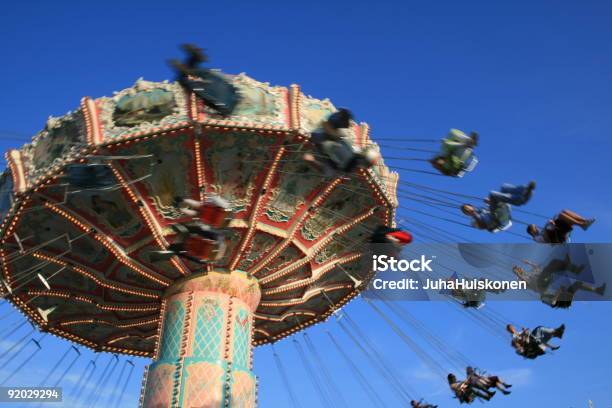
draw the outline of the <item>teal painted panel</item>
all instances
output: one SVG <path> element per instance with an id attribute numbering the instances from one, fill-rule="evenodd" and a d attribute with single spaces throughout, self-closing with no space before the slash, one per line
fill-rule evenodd
<path id="1" fill-rule="evenodd" d="M 221 357 L 221 345 L 223 332 L 224 315 L 223 310 L 217 302 L 211 301 L 204 304 L 198 308 L 196 321 L 195 336 L 193 347 L 193 356 L 202 358 L 211 361 L 215 361 Z"/>
<path id="2" fill-rule="evenodd" d="M 251 339 L 250 332 L 250 325 L 248 317 L 248 313 L 246 309 L 240 308 L 234 320 L 233 349 L 233 368 L 240 370 L 248 370 L 249 357 L 250 343 Z"/>
<path id="3" fill-rule="evenodd" d="M 168 307 L 164 321 L 164 328 L 162 336 L 159 360 L 179 359 L 179 357 L 181 340 L 183 335 L 183 328 L 185 316 L 185 310 L 181 302 L 177 301 L 173 301 Z"/>

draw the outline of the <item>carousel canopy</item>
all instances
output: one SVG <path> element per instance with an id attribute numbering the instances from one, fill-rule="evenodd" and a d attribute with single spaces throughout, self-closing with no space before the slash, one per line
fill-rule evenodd
<path id="1" fill-rule="evenodd" d="M 304 95 L 296 84 L 289 88 L 260 83 L 243 74 L 225 77 L 239 90 L 240 101 L 230 116 L 220 116 L 176 83 L 139 81 L 132 87 L 98 99 L 83 98 L 79 108 L 62 117 L 49 119 L 45 128 L 21 149 L 7 152 L 8 166 L 0 181 L 2 293 L 43 330 L 98 350 L 151 357 L 159 335 L 160 317 L 165 290 L 176 281 L 202 271 L 202 266 L 180 257 L 156 262 L 150 254 L 175 242 L 177 232 L 171 227 L 186 217 L 176 206 L 177 198 L 201 199 L 215 194 L 230 202 L 234 215 L 228 227 L 226 255 L 207 269 L 241 270 L 257 278 L 263 295 L 255 316 L 254 344 L 274 341 L 320 321 L 354 297 L 371 277 L 371 271 L 362 267 L 363 246 L 377 225 L 393 225 L 397 176 L 382 163 L 349 176 L 325 177 L 306 164 L 301 155 L 313 149 L 308 142 L 309 135 L 335 108 L 329 100 L 320 100 Z M 367 125 L 352 122 L 347 133 L 355 146 L 371 145 Z"/>

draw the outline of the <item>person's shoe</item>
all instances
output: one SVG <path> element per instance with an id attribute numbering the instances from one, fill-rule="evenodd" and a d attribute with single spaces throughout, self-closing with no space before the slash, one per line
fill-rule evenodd
<path id="1" fill-rule="evenodd" d="M 472 137 L 472 146 L 474 147 L 478 145 L 479 137 L 479 133 L 475 131 L 473 131 L 470 134 L 471 139 Z"/>
<path id="2" fill-rule="evenodd" d="M 507 395 L 511 394 L 511 391 L 503 390 L 500 391 L 504 394 L 502 395 Z"/>
<path id="3" fill-rule="evenodd" d="M 481 398 L 487 401 L 488 401 L 495 395 L 495 391 L 489 392 L 488 390 L 487 392 L 481 395 L 477 395 L 477 397 Z"/>
<path id="4" fill-rule="evenodd" d="M 588 219 L 582 228 L 585 231 L 589 229 L 590 227 L 596 220 L 595 218 L 590 218 L 592 219 Z"/>
<path id="5" fill-rule="evenodd" d="M 564 334 L 565 329 L 565 325 L 563 324 L 562 324 L 555 330 L 554 335 L 555 336 L 559 338 L 562 338 Z"/>
<path id="6" fill-rule="evenodd" d="M 196 63 L 202 63 L 207 61 L 208 59 L 203 49 L 193 44 L 184 44 L 180 47 L 182 47 L 184 51 L 188 54 L 190 60 Z"/>
<path id="7" fill-rule="evenodd" d="M 528 183 L 527 188 L 530 193 L 536 188 L 536 182 L 532 180 Z"/>
<path id="8" fill-rule="evenodd" d="M 561 346 L 550 346 L 550 349 L 554 351 L 558 350 L 560 347 Z"/>
<path id="9" fill-rule="evenodd" d="M 596 289 L 596 293 L 600 295 L 604 295 L 606 288 L 607 284 L 605 283 Z"/>

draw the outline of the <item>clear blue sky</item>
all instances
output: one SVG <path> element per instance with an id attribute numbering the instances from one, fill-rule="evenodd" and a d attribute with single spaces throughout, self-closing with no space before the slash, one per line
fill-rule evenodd
<path id="1" fill-rule="evenodd" d="M 504 181 L 538 180 L 537 192 L 527 210 L 550 215 L 566 206 L 599 219 L 588 233 L 576 232 L 575 241 L 609 242 L 612 230 L 610 166 L 612 115 L 612 4 L 608 1 L 393 1 L 213 2 L 138 2 L 11 2 L 3 5 L 0 15 L 0 48 L 3 54 L 0 70 L 0 130 L 26 136 L 36 133 L 49 115 L 60 115 L 77 107 L 81 96 L 100 97 L 131 85 L 136 79 L 161 80 L 173 77 L 164 60 L 178 56 L 177 44 L 191 41 L 208 48 L 214 66 L 231 73 L 245 72 L 256 79 L 282 85 L 299 83 L 305 92 L 316 97 L 329 97 L 337 105 L 351 107 L 358 118 L 371 124 L 373 137 L 442 137 L 450 127 L 481 132 L 480 165 L 475 172 L 459 180 L 402 171 L 402 179 L 481 196 Z M 516 383 L 512 397 L 496 397 L 488 407 L 586 407 L 590 397 L 598 408 L 612 406 L 610 386 L 612 354 L 609 347 L 611 304 L 605 303 L 578 304 L 569 311 L 555 311 L 536 303 L 495 304 L 490 307 L 526 325 L 567 323 L 568 331 L 560 352 L 537 361 L 524 361 L 513 354 L 506 341 L 499 340 L 445 304 L 424 302 L 403 305 L 488 371 L 503 373 Z M 359 300 L 349 305 L 349 312 L 378 343 L 400 377 L 442 407 L 455 405 L 441 379 L 429 372 L 409 349 Z M 370 406 L 349 371 L 326 338 L 325 329 L 346 340 L 333 321 L 309 331 L 351 408 Z M 256 351 L 256 371 L 260 378 L 259 398 L 261 407 L 290 407 L 268 346 Z M 320 406 L 289 340 L 277 345 L 303 407 Z M 38 356 L 22 378 L 41 378 L 68 345 L 54 338 L 46 340 L 46 356 Z M 445 228 L 469 239 L 485 242 L 522 240 L 510 234 L 494 236 L 416 215 L 418 220 Z M 139 360 L 124 406 L 135 406 L 144 361 Z M 385 382 L 363 363 L 389 407 L 398 406 Z M 15 313 L 0 321 L 6 329 L 21 318 Z M 0 151 L 23 143 L 14 140 L 0 140 Z M 423 168 L 421 163 L 388 161 L 392 165 Z M 357 359 L 362 358 L 357 350 L 346 342 L 348 354 Z M 74 373 L 80 373 L 89 355 L 77 364 Z M 523 225 L 516 225 L 512 232 L 523 233 Z M 3 305 L 0 317 L 9 310 Z M 404 200 L 403 206 L 417 206 Z"/>

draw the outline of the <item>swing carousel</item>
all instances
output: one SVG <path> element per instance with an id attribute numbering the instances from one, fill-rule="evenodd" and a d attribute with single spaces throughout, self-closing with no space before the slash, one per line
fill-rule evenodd
<path id="1" fill-rule="evenodd" d="M 254 407 L 257 399 L 256 378 L 252 371 L 252 347 L 274 342 L 324 320 L 356 296 L 371 280 L 373 272 L 362 268 L 363 247 L 377 226 L 394 227 L 398 176 L 381 162 L 347 175 L 322 175 L 302 160 L 303 152 L 311 150 L 309 134 L 336 109 L 331 102 L 306 96 L 296 84 L 286 88 L 256 81 L 245 75 L 219 75 L 236 88 L 241 98 L 230 115 L 222 115 L 178 82 L 139 82 L 107 98 L 83 98 L 78 108 L 62 117 L 49 119 L 44 129 L 22 148 L 6 153 L 8 165 L 0 181 L 2 294 L 42 331 L 98 351 L 152 358 L 143 382 L 141 405 L 145 407 L 207 406 Z M 180 237 L 173 227 L 187 219 L 177 206 L 177 197 L 203 201 L 214 195 L 230 203 L 231 216 L 224 228 L 227 247 L 222 257 L 204 264 L 177 255 L 158 261 L 153 255 L 174 245 Z M 370 139 L 368 125 L 351 122 L 347 132 L 353 145 L 379 149 Z M 71 177 L 77 165 L 104 176 L 105 183 L 92 186 Z"/>

